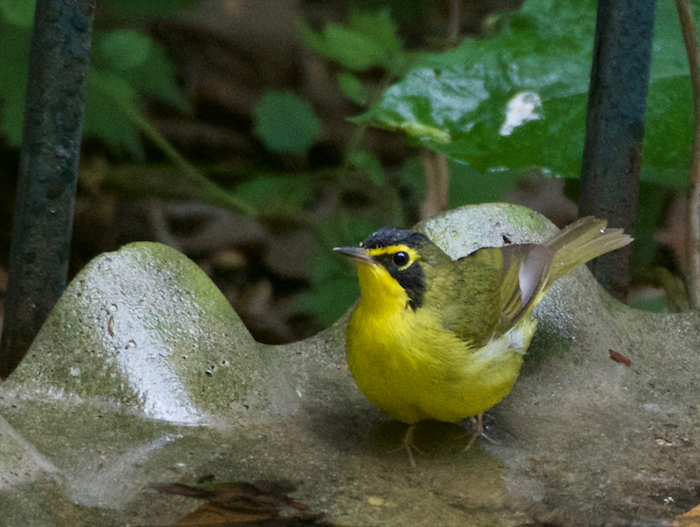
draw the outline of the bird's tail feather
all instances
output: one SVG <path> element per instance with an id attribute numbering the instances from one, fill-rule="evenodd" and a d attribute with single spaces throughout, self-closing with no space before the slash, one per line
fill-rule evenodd
<path id="1" fill-rule="evenodd" d="M 632 241 L 632 237 L 624 233 L 623 229 L 615 228 L 608 229 L 606 220 L 596 219 L 592 215 L 578 220 L 547 241 L 545 245 L 556 251 L 554 255 L 549 275 L 545 289 L 549 287 L 552 283 L 577 267 L 599 256 L 627 245 Z"/>
<path id="2" fill-rule="evenodd" d="M 578 220 L 542 244 L 523 244 L 507 246 L 502 248 L 505 272 L 501 288 L 501 304 L 500 321 L 495 333 L 502 334 L 511 328 L 537 304 L 555 281 L 579 266 L 601 255 L 629 244 L 632 240 L 631 236 L 624 234 L 622 229 L 606 229 L 607 221 L 588 216 Z"/>

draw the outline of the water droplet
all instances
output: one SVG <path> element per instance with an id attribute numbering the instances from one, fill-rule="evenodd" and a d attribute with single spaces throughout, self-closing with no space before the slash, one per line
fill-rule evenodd
<path id="1" fill-rule="evenodd" d="M 131 340 L 129 341 L 128 341 L 126 345 L 126 349 L 132 349 L 136 347 L 136 345 L 135 341 Z"/>
<path id="2" fill-rule="evenodd" d="M 118 306 L 116 304 L 112 304 L 108 307 L 108 311 L 111 313 L 113 313 L 117 311 L 118 310 Z"/>

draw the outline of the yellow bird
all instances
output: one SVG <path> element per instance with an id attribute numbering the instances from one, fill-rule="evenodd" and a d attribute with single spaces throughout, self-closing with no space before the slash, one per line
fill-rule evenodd
<path id="1" fill-rule="evenodd" d="M 510 391 L 519 373 L 523 359 L 537 325 L 531 313 L 554 281 L 592 259 L 630 243 L 632 238 L 620 229 L 606 229 L 607 221 L 586 216 L 541 244 L 517 244 L 496 248 L 483 248 L 454 261 L 422 233 L 385 227 L 373 233 L 357 247 L 335 247 L 335 251 L 351 257 L 357 262 L 361 299 L 350 318 L 346 336 L 346 349 L 349 368 L 359 388 L 372 403 L 395 419 L 411 425 L 427 419 L 456 423 L 467 417 L 479 415 L 503 399 Z"/>

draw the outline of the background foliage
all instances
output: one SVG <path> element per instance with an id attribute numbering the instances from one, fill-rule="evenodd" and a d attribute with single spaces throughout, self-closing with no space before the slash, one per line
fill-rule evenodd
<path id="1" fill-rule="evenodd" d="M 106 0 L 99 5 L 91 57 L 91 69 L 88 81 L 84 130 L 86 136 L 98 136 L 117 151 L 124 150 L 138 159 L 144 158 L 139 132 L 140 126 L 129 114 L 140 110 L 142 96 L 153 96 L 182 110 L 188 109 L 188 103 L 175 81 L 175 69 L 161 46 L 143 33 L 136 30 L 145 18 L 173 16 L 184 8 L 196 5 L 193 0 L 158 0 L 146 3 L 131 1 L 123 2 Z M 28 60 L 35 1 L 0 0 L 0 43 L 7 52 L 0 55 L 0 69 L 3 73 L 4 82 L 0 83 L 0 99 L 3 103 L 0 129 L 11 145 L 18 146 L 21 140 L 25 89 L 28 70 Z M 119 24 L 119 29 L 108 29 L 114 24 Z"/>
<path id="2" fill-rule="evenodd" d="M 442 16 L 437 3 L 420 0 L 402 1 L 356 0 L 332 19 L 310 15 L 321 2 L 304 2 L 302 16 L 286 17 L 299 64 L 277 77 L 263 64 L 253 64 L 255 54 L 220 43 L 212 30 L 203 37 L 222 56 L 235 55 L 232 66 L 226 57 L 219 62 L 204 53 L 196 58 L 218 72 L 230 67 L 232 77 L 250 77 L 245 85 L 220 89 L 224 100 L 230 92 L 247 91 L 243 97 L 211 110 L 191 79 L 192 65 L 167 35 L 193 31 L 173 17 L 198 6 L 194 0 L 123 1 L 105 0 L 98 5 L 86 105 L 84 134 L 106 148 L 85 154 L 80 186 L 94 193 L 208 202 L 251 218 L 266 240 L 235 241 L 233 250 L 245 253 L 245 280 L 271 282 L 276 302 L 266 310 L 277 310 L 291 295 L 299 324 L 311 329 L 333 322 L 358 295 L 353 269 L 328 250 L 331 246 L 355 244 L 380 225 L 410 225 L 420 218 L 419 206 L 426 196 L 424 157 L 426 149 L 446 155 L 450 173 L 448 207 L 497 200 L 518 189 L 533 170 L 551 178 L 564 178 L 566 195 L 575 200 L 585 131 L 585 117 L 596 11 L 596 0 L 526 0 L 519 9 L 481 13 L 479 34 L 451 47 L 442 31 L 425 30 Z M 658 0 L 643 159 L 641 198 L 634 257 L 637 268 L 648 268 L 659 260 L 654 234 L 666 219 L 670 201 L 685 192 L 693 131 L 692 106 L 687 64 L 674 2 Z M 0 132 L 9 149 L 20 143 L 33 1 L 0 0 L 0 47 L 14 51 L 0 54 Z M 304 253 L 308 272 L 293 274 L 276 258 L 268 240 L 286 240 L 300 231 L 311 235 L 302 243 L 278 242 L 288 250 Z M 208 122 L 206 148 L 195 147 L 193 139 L 177 139 L 183 130 L 154 125 L 164 115 L 186 124 Z M 216 279 L 223 260 L 229 263 L 223 279 L 241 282 L 236 256 L 212 258 L 210 274 Z M 225 149 L 215 147 L 225 130 L 235 135 Z M 188 252 L 176 220 L 168 225 Z M 153 20 L 174 19 L 171 26 L 153 26 Z M 235 295 L 252 305 L 244 286 Z M 517 1 L 492 4 L 517 7 Z"/>

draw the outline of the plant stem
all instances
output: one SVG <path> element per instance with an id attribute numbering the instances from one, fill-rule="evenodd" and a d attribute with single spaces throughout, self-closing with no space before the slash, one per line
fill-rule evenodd
<path id="1" fill-rule="evenodd" d="M 426 183 L 426 198 L 420 205 L 420 219 L 423 220 L 434 217 L 443 212 L 448 203 L 449 195 L 449 181 L 450 177 L 447 156 L 442 153 L 436 153 L 424 147 L 421 152 L 421 161 L 423 166 Z"/>
<path id="2" fill-rule="evenodd" d="M 131 106 L 121 101 L 117 101 L 130 119 L 137 123 L 145 135 L 181 170 L 183 174 L 209 194 L 216 204 L 231 211 L 253 217 L 257 216 L 257 211 L 247 203 L 222 189 L 203 175 L 179 153 L 155 127 L 139 112 Z"/>
<path id="3" fill-rule="evenodd" d="M 461 12 L 461 0 L 450 0 L 448 27 L 448 40 L 450 44 L 455 45 L 458 43 L 460 34 Z"/>
<path id="4" fill-rule="evenodd" d="M 687 275 L 686 280 L 692 307 L 697 308 L 700 304 L 700 51 L 696 39 L 696 31 L 692 13 L 692 7 L 689 0 L 676 0 L 676 4 L 680 22 L 689 65 L 694 111 L 695 128 L 693 142 L 692 155 L 689 175 L 690 191 L 688 203 L 686 240 L 687 248 Z"/>
<path id="5" fill-rule="evenodd" d="M 196 199 L 224 208 L 233 212 L 253 217 L 257 217 L 257 211 L 247 203 L 226 191 L 214 183 L 201 173 L 178 152 L 170 143 L 132 104 L 114 95 L 111 91 L 98 77 L 92 80 L 103 96 L 108 97 L 134 122 L 138 125 L 141 130 L 170 160 L 181 172 L 201 193 Z"/>

